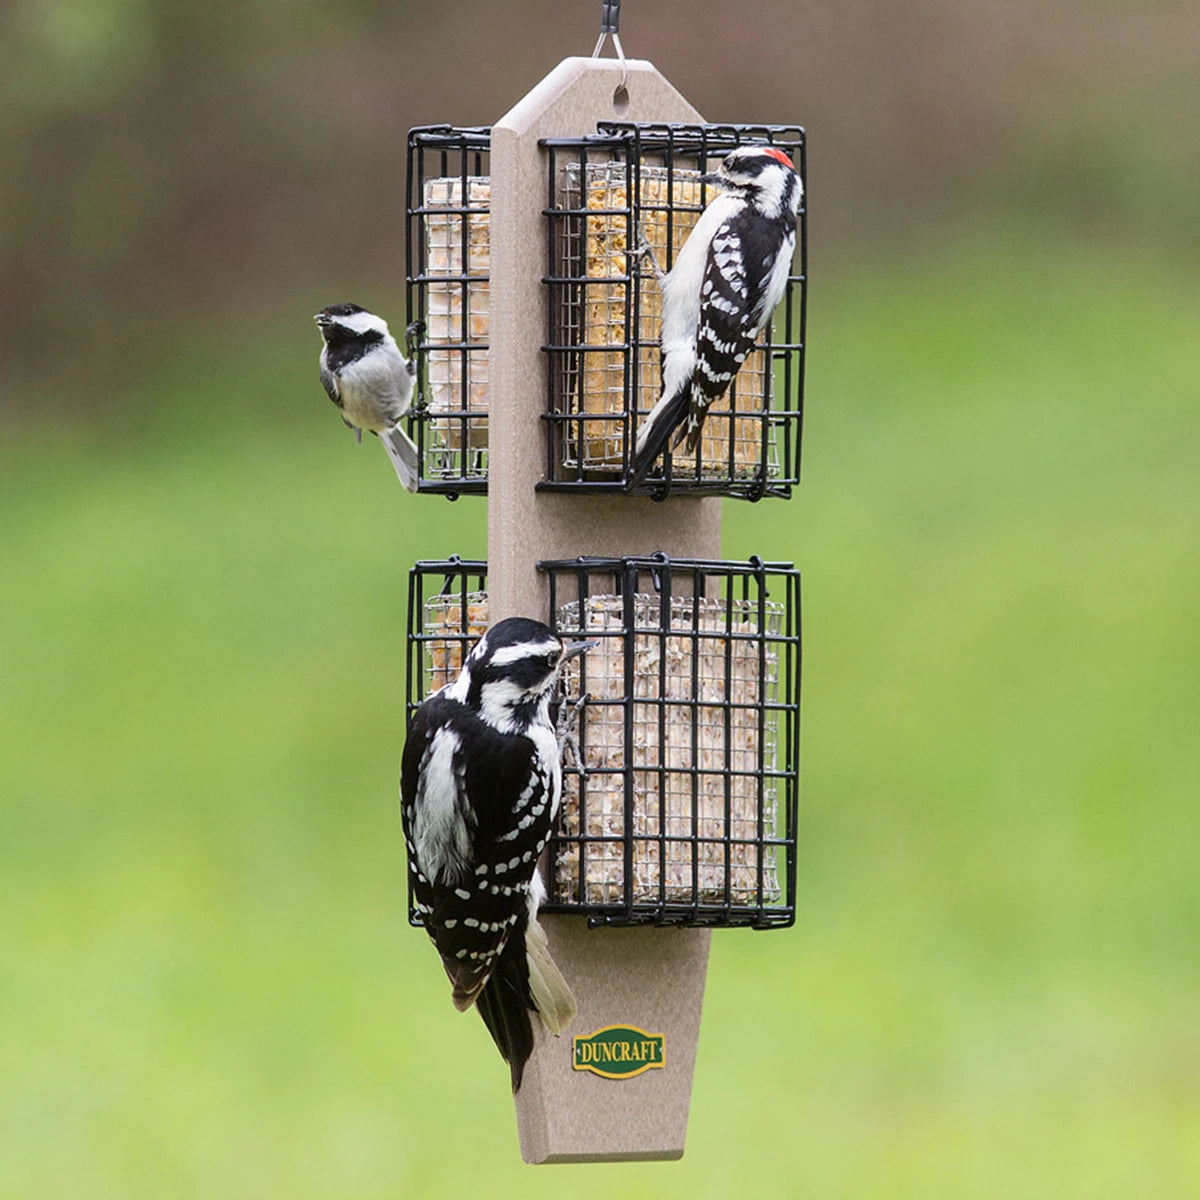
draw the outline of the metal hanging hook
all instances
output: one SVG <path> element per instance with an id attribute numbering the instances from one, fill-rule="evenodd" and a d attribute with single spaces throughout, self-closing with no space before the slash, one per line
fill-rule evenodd
<path id="1" fill-rule="evenodd" d="M 592 55 L 593 59 L 599 56 L 607 36 L 611 35 L 614 48 L 622 69 L 621 88 L 625 88 L 628 77 L 628 68 L 619 36 L 620 0 L 602 0 L 602 7 L 600 34 Z"/>

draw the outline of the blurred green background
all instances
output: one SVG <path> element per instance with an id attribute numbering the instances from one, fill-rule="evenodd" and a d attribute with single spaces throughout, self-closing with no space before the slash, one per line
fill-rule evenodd
<path id="1" fill-rule="evenodd" d="M 799 921 L 790 932 L 715 934 L 686 1158 L 678 1165 L 524 1168 L 504 1072 L 479 1021 L 453 1013 L 430 946 L 407 925 L 395 788 L 402 733 L 405 575 L 415 558 L 484 552 L 484 503 L 405 496 L 378 447 L 355 448 L 317 384 L 315 309 L 351 297 L 398 320 L 403 310 L 403 135 L 412 124 L 494 121 L 563 56 L 592 51 L 600 4 L 543 0 L 496 4 L 17 0 L 3 11 L 0 208 L 0 1194 L 6 1197 L 323 1196 L 1187 1196 L 1200 1180 L 1200 846 L 1197 684 L 1200 679 L 1200 312 L 1196 72 L 1200 13 L 1185 1 L 1034 4 L 626 0 L 625 50 L 652 61 L 711 119 L 803 122 L 810 132 L 811 291 L 804 483 L 793 502 L 725 506 L 726 553 L 794 559 L 804 570 L 806 634 Z"/>

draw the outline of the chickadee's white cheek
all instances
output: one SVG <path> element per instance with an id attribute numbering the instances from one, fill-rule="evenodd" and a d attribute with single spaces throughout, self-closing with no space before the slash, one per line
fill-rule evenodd
<path id="1" fill-rule="evenodd" d="M 339 324 L 345 328 L 355 333 L 377 332 L 385 336 L 389 333 L 387 323 L 382 319 L 369 312 L 362 312 L 339 318 Z"/>

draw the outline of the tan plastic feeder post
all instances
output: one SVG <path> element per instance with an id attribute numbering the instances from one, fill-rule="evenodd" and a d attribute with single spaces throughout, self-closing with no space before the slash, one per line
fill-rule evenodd
<path id="1" fill-rule="evenodd" d="M 547 362 L 541 348 L 547 339 L 548 240 L 543 212 L 548 203 L 547 152 L 539 148 L 539 138 L 587 136 L 601 120 L 698 123 L 701 115 L 646 61 L 567 58 L 491 127 L 491 317 L 489 423 L 488 569 L 489 621 L 515 615 L 548 618 L 548 583 L 536 570 L 536 561 L 587 555 L 615 557 L 664 551 L 673 557 L 719 558 L 720 499 L 674 497 L 661 504 L 640 496 L 537 493 L 534 486 L 544 477 Z M 673 1159 L 683 1154 L 710 938 L 707 929 L 587 929 L 585 917 L 549 915 L 542 918 L 556 960 L 575 991 L 580 1010 L 569 1031 L 556 1039 L 534 1018 L 536 1045 L 516 1101 L 522 1157 L 529 1163 Z M 610 1078 L 574 1068 L 573 1039 L 617 1024 L 662 1036 L 662 1065 L 628 1078 Z"/>

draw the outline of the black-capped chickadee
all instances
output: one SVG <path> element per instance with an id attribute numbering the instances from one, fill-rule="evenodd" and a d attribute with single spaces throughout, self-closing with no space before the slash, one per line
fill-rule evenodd
<path id="1" fill-rule="evenodd" d="M 410 406 L 416 372 L 415 344 L 424 328 L 419 321 L 409 325 L 406 331 L 407 360 L 401 353 L 388 328 L 386 321 L 353 303 L 338 303 L 322 309 L 314 318 L 324 342 L 319 361 L 321 381 L 331 400 L 339 407 L 346 426 L 355 430 L 359 443 L 363 429 L 379 436 L 405 489 L 416 492 L 419 479 L 418 449 L 400 423 Z"/>

